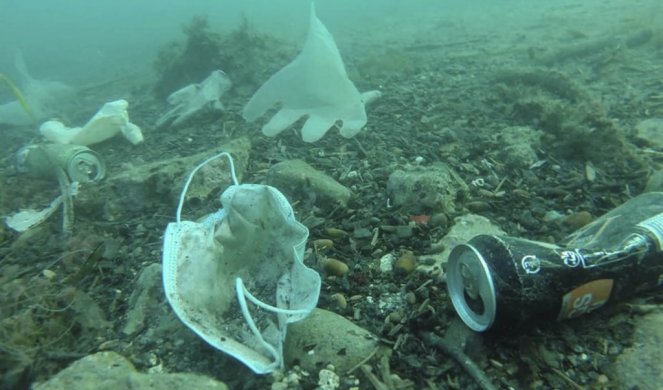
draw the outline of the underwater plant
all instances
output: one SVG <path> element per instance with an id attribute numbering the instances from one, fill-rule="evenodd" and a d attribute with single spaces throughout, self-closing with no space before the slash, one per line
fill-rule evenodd
<path id="1" fill-rule="evenodd" d="M 25 113 L 26 113 L 33 122 L 36 122 L 36 117 L 34 113 L 28 104 L 26 99 L 21 91 L 8 77 L 1 73 L 0 74 L 0 82 L 5 84 L 8 88 Z"/>
<path id="2" fill-rule="evenodd" d="M 159 51 L 154 67 L 160 76 L 153 90 L 158 97 L 164 97 L 187 84 L 198 82 L 204 78 L 217 67 L 220 60 L 221 46 L 221 39 L 220 35 L 210 30 L 209 23 L 206 17 L 196 16 L 182 29 L 186 37 L 185 43 L 171 42 Z"/>
<path id="3" fill-rule="evenodd" d="M 158 98 L 164 99 L 173 92 L 187 85 L 197 83 L 206 78 L 212 71 L 221 70 L 228 74 L 233 84 L 233 90 L 248 95 L 254 90 L 260 82 L 288 61 L 291 50 L 284 50 L 284 44 L 277 40 L 252 30 L 247 19 L 243 19 L 236 29 L 222 35 L 212 30 L 206 17 L 197 16 L 182 28 L 186 38 L 184 42 L 169 42 L 158 53 L 154 65 L 159 78 L 154 87 L 154 92 Z"/>
<path id="4" fill-rule="evenodd" d="M 0 104 L 0 124 L 14 126 L 33 126 L 37 121 L 48 118 L 54 115 L 60 115 L 74 101 L 75 91 L 66 84 L 60 82 L 35 79 L 29 73 L 21 51 L 16 51 L 14 63 L 19 78 L 16 84 L 5 75 L 0 74 L 0 84 L 5 84 L 16 99 L 5 103 Z"/>

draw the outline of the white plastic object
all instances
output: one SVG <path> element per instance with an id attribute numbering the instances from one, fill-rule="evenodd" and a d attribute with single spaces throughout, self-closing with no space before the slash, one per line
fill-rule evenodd
<path id="1" fill-rule="evenodd" d="M 380 95 L 376 90 L 364 94 L 360 94 L 346 73 L 343 61 L 332 36 L 316 15 L 313 3 L 311 7 L 309 32 L 302 50 L 298 56 L 264 83 L 252 97 L 243 110 L 243 117 L 251 122 L 279 103 L 281 108 L 261 129 L 266 136 L 275 136 L 304 116 L 308 117 L 301 131 L 303 140 L 307 142 L 314 142 L 320 139 L 337 121 L 341 121 L 340 132 L 343 137 L 352 138 L 363 128 L 367 121 L 364 104 Z"/>
<path id="2" fill-rule="evenodd" d="M 59 114 L 62 110 L 71 105 L 75 94 L 73 89 L 65 84 L 60 82 L 44 80 L 38 80 L 32 77 L 29 73 L 22 54 L 20 50 L 17 49 L 14 60 L 14 64 L 19 78 L 16 80 L 18 89 L 23 93 L 24 101 L 32 115 L 25 111 L 25 107 L 17 100 L 0 103 L 0 124 L 4 124 L 14 126 L 30 126 L 34 124 L 35 119 L 42 120 L 50 116 Z M 1 90 L 4 86 L 0 85 Z"/>
<path id="3" fill-rule="evenodd" d="M 230 155 L 223 153 L 206 161 L 193 170 L 183 190 L 178 207 L 175 222 L 169 224 L 164 235 L 163 262 L 163 279 L 166 296 L 176 314 L 189 328 L 214 347 L 236 358 L 257 373 L 267 373 L 283 366 L 283 345 L 288 324 L 305 318 L 317 305 L 321 282 L 319 274 L 303 264 L 304 249 L 308 235 L 308 229 L 296 220 L 292 208 L 284 196 L 274 187 L 255 184 L 237 184 Z M 234 184 L 221 195 L 222 209 L 205 217 L 201 222 L 181 221 L 181 213 L 186 192 L 194 174 L 205 164 L 222 155 L 229 159 Z"/>
<path id="4" fill-rule="evenodd" d="M 41 210 L 27 209 L 17 212 L 5 218 L 5 224 L 10 228 L 18 232 L 24 232 L 42 223 L 55 213 L 60 205 L 64 203 L 65 199 L 68 197 L 70 198 L 77 195 L 79 184 L 77 181 L 69 185 L 67 191 L 56 197 L 48 206 Z"/>
<path id="5" fill-rule="evenodd" d="M 156 127 L 174 127 L 183 125 L 199 115 L 214 112 L 221 112 L 224 108 L 220 100 L 224 93 L 231 87 L 232 83 L 226 74 L 220 70 L 215 70 L 201 83 L 189 85 L 175 92 L 168 96 L 167 101 L 172 108 L 157 120 Z"/>
<path id="6" fill-rule="evenodd" d="M 20 211 L 10 216 L 6 217 L 5 224 L 10 228 L 18 232 L 23 232 L 42 223 L 50 217 L 58 208 L 62 204 L 63 196 L 59 195 L 45 208 L 41 210 L 28 209 Z"/>
<path id="7" fill-rule="evenodd" d="M 137 144 L 143 141 L 143 136 L 140 128 L 136 125 L 130 122 L 127 110 L 129 103 L 125 100 L 122 99 L 106 103 L 83 127 L 75 127 L 71 128 L 56 120 L 47 121 L 40 126 L 40 131 L 43 136 L 50 141 L 57 143 L 64 144 L 89 145 L 98 143 L 113 137 L 119 133 L 123 134 L 125 138 L 133 144 Z"/>

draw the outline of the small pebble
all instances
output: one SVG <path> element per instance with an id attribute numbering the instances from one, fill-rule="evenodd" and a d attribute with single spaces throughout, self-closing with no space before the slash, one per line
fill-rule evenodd
<path id="1" fill-rule="evenodd" d="M 508 375 L 513 376 L 519 371 L 519 367 L 515 364 L 508 364 L 505 371 Z"/>
<path id="2" fill-rule="evenodd" d="M 408 304 L 412 305 L 416 304 L 417 300 L 416 296 L 413 292 L 409 291 L 405 296 L 405 300 L 409 303 Z"/>
<path id="3" fill-rule="evenodd" d="M 348 233 L 346 231 L 336 228 L 326 228 L 325 231 L 326 235 L 333 238 L 337 238 L 344 237 L 348 236 Z"/>
<path id="4" fill-rule="evenodd" d="M 490 210 L 490 205 L 488 202 L 480 201 L 474 201 L 467 203 L 466 206 L 471 212 L 481 212 L 485 211 Z"/>
<path id="5" fill-rule="evenodd" d="M 613 344 L 608 347 L 607 354 L 611 356 L 614 356 L 619 354 L 622 353 L 623 349 L 621 346 L 622 345 Z"/>
<path id="6" fill-rule="evenodd" d="M 341 277 L 348 273 L 349 268 L 347 264 L 340 260 L 332 258 L 325 258 L 323 261 L 323 267 L 324 271 L 332 275 Z"/>
<path id="7" fill-rule="evenodd" d="M 362 317 L 361 309 L 357 307 L 353 307 L 353 316 L 352 316 L 355 321 L 359 321 L 363 318 Z"/>
<path id="8" fill-rule="evenodd" d="M 352 237 L 357 239 L 361 239 L 372 238 L 373 234 L 371 230 L 366 228 L 358 228 L 353 231 Z"/>
<path id="9" fill-rule="evenodd" d="M 564 224 L 573 230 L 579 229 L 592 222 L 593 218 L 589 212 L 585 211 L 580 211 L 567 216 L 563 220 Z"/>
<path id="10" fill-rule="evenodd" d="M 478 191 L 478 195 L 481 197 L 486 198 L 492 198 L 496 195 L 493 192 L 482 188 L 481 187 Z"/>
<path id="11" fill-rule="evenodd" d="M 405 225 L 401 225 L 396 228 L 396 235 L 401 238 L 408 238 L 412 237 L 413 233 L 413 230 L 411 226 Z"/>
<path id="12" fill-rule="evenodd" d="M 419 215 L 412 215 L 407 219 L 413 223 L 417 225 L 428 225 L 430 221 L 430 216 L 425 214 L 421 214 Z"/>
<path id="13" fill-rule="evenodd" d="M 332 240 L 328 239 L 318 239 L 313 241 L 313 245 L 316 250 L 316 251 L 321 252 L 325 251 L 333 247 L 334 244 Z"/>
<path id="14" fill-rule="evenodd" d="M 531 194 L 527 191 L 520 189 L 514 189 L 513 192 L 514 195 L 521 198 L 526 199 L 527 199 L 531 198 Z"/>
<path id="15" fill-rule="evenodd" d="M 51 280 L 56 276 L 56 273 L 54 271 L 47 269 L 46 269 L 42 271 L 42 274 L 46 279 Z"/>
<path id="16" fill-rule="evenodd" d="M 335 299 L 337 304 L 339 308 L 344 309 L 348 308 L 347 307 L 347 300 L 343 294 L 339 293 L 336 293 L 331 295 L 331 298 Z"/>
<path id="17" fill-rule="evenodd" d="M 391 272 L 393 269 L 393 265 L 395 260 L 395 256 L 391 253 L 388 253 L 380 258 L 379 263 L 379 267 L 380 271 L 384 273 Z"/>
<path id="18" fill-rule="evenodd" d="M 435 264 L 436 263 L 436 259 L 434 257 L 430 256 L 423 256 L 418 258 L 418 262 L 421 264 L 430 266 Z M 439 249 L 439 253 L 440 252 L 444 250 L 444 245 L 439 246 L 434 249 Z"/>
<path id="19" fill-rule="evenodd" d="M 445 228 L 449 225 L 449 220 L 446 214 L 442 213 L 437 213 L 432 215 L 430 219 L 429 224 L 431 227 L 440 227 Z"/>
<path id="20" fill-rule="evenodd" d="M 553 210 L 546 212 L 543 218 L 543 221 L 548 223 L 557 220 L 561 218 L 563 218 L 563 214 L 557 211 Z"/>
<path id="21" fill-rule="evenodd" d="M 416 266 L 416 262 L 417 258 L 411 251 L 406 251 L 395 261 L 394 266 L 395 270 L 404 272 L 405 274 L 409 274 L 414 270 Z"/>
<path id="22" fill-rule="evenodd" d="M 596 171 L 592 164 L 588 162 L 585 166 L 585 173 L 586 179 L 590 182 L 594 182 L 596 178 Z"/>
<path id="23" fill-rule="evenodd" d="M 396 324 L 401 322 L 402 318 L 403 317 L 401 313 L 397 311 L 394 311 L 389 314 L 387 318 L 390 323 Z"/>

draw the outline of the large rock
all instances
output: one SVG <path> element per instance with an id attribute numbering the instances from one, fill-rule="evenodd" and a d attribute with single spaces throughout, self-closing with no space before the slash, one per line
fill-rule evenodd
<path id="1" fill-rule="evenodd" d="M 414 166 L 408 167 L 404 170 L 396 170 L 390 174 L 387 185 L 387 190 L 393 205 L 403 207 L 407 212 L 415 214 L 424 213 L 443 212 L 447 213 L 455 211 L 455 200 L 462 193 L 467 193 L 469 189 L 459 176 L 447 164 L 438 163 L 427 166 Z"/>
<path id="2" fill-rule="evenodd" d="M 352 195 L 350 190 L 329 176 L 322 172 L 317 170 L 302 160 L 297 159 L 284 161 L 276 164 L 270 168 L 267 177 L 267 183 L 277 188 L 288 196 L 289 200 L 300 200 L 305 201 L 313 199 L 316 205 L 324 207 L 335 207 L 337 204 L 346 205 Z"/>
<path id="3" fill-rule="evenodd" d="M 420 259 L 423 264 L 418 268 L 423 271 L 431 271 L 435 268 L 443 267 L 447 260 L 452 249 L 458 245 L 467 243 L 472 238 L 478 235 L 483 234 L 505 235 L 504 231 L 485 217 L 473 214 L 468 214 L 455 218 L 454 224 L 446 235 L 439 241 L 431 245 L 431 250 L 438 252 L 431 255 L 423 256 Z"/>
<path id="4" fill-rule="evenodd" d="M 59 390 L 82 389 L 107 390 L 125 389 L 142 390 L 162 389 L 177 390 L 202 389 L 209 390 L 227 390 L 227 386 L 223 383 L 204 376 L 186 373 L 165 373 L 145 374 L 137 372 L 134 366 L 124 357 L 114 352 L 106 351 L 87 356 L 75 362 L 44 383 L 36 384 L 33 388 L 37 390 Z"/>
<path id="5" fill-rule="evenodd" d="M 344 373 L 358 364 L 372 353 L 378 347 L 378 339 L 370 332 L 356 325 L 342 316 L 332 312 L 321 309 L 315 309 L 308 317 L 299 322 L 289 325 L 284 350 L 285 362 L 287 366 L 298 365 L 305 370 L 311 372 L 317 372 L 331 363 L 335 368 L 337 373 Z"/>

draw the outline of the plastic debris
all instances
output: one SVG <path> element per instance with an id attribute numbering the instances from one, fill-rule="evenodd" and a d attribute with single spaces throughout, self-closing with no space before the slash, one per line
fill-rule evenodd
<path id="1" fill-rule="evenodd" d="M 156 127 L 174 127 L 184 125 L 192 119 L 202 115 L 223 111 L 224 107 L 220 100 L 224 93 L 231 87 L 232 83 L 226 74 L 220 70 L 215 70 L 201 83 L 189 85 L 171 94 L 167 99 L 169 105 L 174 107 L 158 119 L 156 123 Z"/>
<path id="2" fill-rule="evenodd" d="M 137 144 L 143 141 L 143 136 L 140 128 L 136 125 L 130 122 L 127 110 L 128 106 L 128 101 L 120 99 L 112 102 L 107 103 L 82 127 L 75 127 L 71 128 L 66 126 L 61 122 L 56 120 L 47 121 L 40 126 L 40 132 L 48 140 L 56 143 L 65 144 L 89 145 L 98 143 L 113 137 L 119 133 L 123 134 L 125 138 L 133 144 Z"/>
<path id="3" fill-rule="evenodd" d="M 176 222 L 169 224 L 164 235 L 163 266 L 164 289 L 169 302 L 178 316 L 189 328 L 214 347 L 236 358 L 257 373 L 267 373 L 283 367 L 283 345 L 288 324 L 305 318 L 316 307 L 322 280 L 317 272 L 305 266 L 303 262 L 304 250 L 308 236 L 308 229 L 296 220 L 292 208 L 284 196 L 274 187 L 256 184 L 237 184 L 229 154 L 224 153 L 208 160 L 194 169 L 181 195 Z M 225 190 L 221 197 L 223 208 L 198 222 L 182 221 L 180 217 L 184 198 L 194 173 L 204 165 L 218 156 L 229 157 L 234 184 Z"/>
<path id="4" fill-rule="evenodd" d="M 280 102 L 281 108 L 261 129 L 266 136 L 275 136 L 304 116 L 308 117 L 301 131 L 303 140 L 307 142 L 314 142 L 320 139 L 337 121 L 341 121 L 340 130 L 341 135 L 347 138 L 353 137 L 363 128 L 367 121 L 364 105 L 380 96 L 380 92 L 372 91 L 360 94 L 347 75 L 342 59 L 331 34 L 316 16 L 314 6 L 311 4 L 309 33 L 301 53 L 291 62 L 274 75 L 258 89 L 243 110 L 243 117 L 248 121 L 253 121 Z"/>

